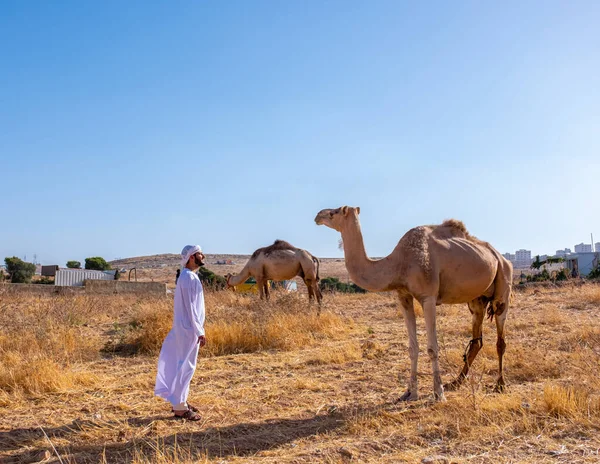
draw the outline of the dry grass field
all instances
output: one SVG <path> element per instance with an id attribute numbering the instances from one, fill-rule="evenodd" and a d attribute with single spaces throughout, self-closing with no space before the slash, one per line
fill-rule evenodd
<path id="1" fill-rule="evenodd" d="M 0 462 L 126 463 L 251 462 L 278 463 L 417 462 L 474 463 L 600 463 L 600 322 L 600 285 L 525 290 L 515 293 L 507 324 L 505 375 L 510 390 L 502 395 L 489 391 L 496 377 L 495 325 L 485 321 L 484 346 L 473 366 L 469 378 L 458 392 L 447 392 L 447 403 L 431 402 L 432 381 L 422 318 L 418 318 L 420 350 L 419 371 L 421 401 L 396 405 L 395 400 L 403 391 L 409 370 L 405 328 L 393 294 L 325 295 L 323 312 L 319 318 L 303 294 L 276 294 L 270 303 L 261 303 L 254 297 L 225 292 L 206 294 L 208 347 L 202 350 L 189 401 L 200 408 L 204 420 L 195 423 L 173 420 L 168 404 L 152 395 L 158 350 L 170 324 L 172 302 L 168 299 L 151 301 L 119 296 L 73 296 L 31 297 L 0 295 Z M 439 307 L 438 329 L 444 382 L 453 378 L 461 366 L 463 351 L 470 338 L 470 318 L 466 305 Z"/>

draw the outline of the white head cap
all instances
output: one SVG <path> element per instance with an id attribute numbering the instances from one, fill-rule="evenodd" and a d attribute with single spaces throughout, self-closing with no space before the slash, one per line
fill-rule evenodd
<path id="1" fill-rule="evenodd" d="M 196 253 L 200 252 L 202 251 L 200 246 L 198 245 L 186 245 L 183 249 L 181 253 L 181 268 L 185 268 L 187 264 L 190 257 Z"/>

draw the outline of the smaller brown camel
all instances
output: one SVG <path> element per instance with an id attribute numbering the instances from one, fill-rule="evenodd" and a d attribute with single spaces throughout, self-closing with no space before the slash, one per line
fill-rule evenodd
<path id="1" fill-rule="evenodd" d="M 272 245 L 256 250 L 239 274 L 235 275 L 229 274 L 225 275 L 228 287 L 234 287 L 244 282 L 251 276 L 255 278 L 257 282 L 260 298 L 269 300 L 270 296 L 268 280 L 278 281 L 289 280 L 297 276 L 302 278 L 308 289 L 309 302 L 316 298 L 319 305 L 322 301 L 322 295 L 318 284 L 320 279 L 319 274 L 319 260 L 306 250 L 297 248 L 282 240 L 276 240 Z"/>
<path id="2" fill-rule="evenodd" d="M 403 401 L 412 401 L 418 399 L 417 373 L 418 347 L 415 311 L 413 305 L 413 299 L 418 300 L 423 309 L 427 336 L 427 352 L 432 363 L 434 394 L 436 400 L 445 400 L 438 359 L 438 347 L 436 329 L 436 305 L 467 303 L 472 317 L 472 338 L 468 345 L 463 367 L 457 378 L 445 386 L 449 391 L 458 388 L 467 376 L 469 368 L 483 345 L 482 325 L 486 312 L 490 319 L 495 318 L 497 333 L 496 347 L 500 368 L 495 390 L 502 391 L 505 386 L 503 375 L 503 355 L 505 351 L 504 326 L 508 311 L 512 285 L 512 264 L 489 244 L 470 235 L 462 222 L 451 219 L 440 225 L 419 226 L 407 231 L 390 255 L 377 261 L 368 258 L 364 245 L 359 219 L 360 208 L 344 206 L 336 209 L 326 209 L 319 212 L 315 219 L 316 225 L 324 225 L 341 233 L 347 270 L 353 282 L 365 289 L 376 292 L 396 290 L 399 296 L 409 340 L 409 355 L 411 362 L 410 378 L 406 392 L 399 399 Z"/>

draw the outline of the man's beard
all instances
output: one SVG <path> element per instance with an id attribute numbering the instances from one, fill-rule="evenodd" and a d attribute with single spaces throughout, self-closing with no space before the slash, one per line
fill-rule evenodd
<path id="1" fill-rule="evenodd" d="M 205 265 L 205 263 L 200 259 L 197 258 L 199 257 L 194 256 L 194 260 L 197 266 L 200 267 Z"/>

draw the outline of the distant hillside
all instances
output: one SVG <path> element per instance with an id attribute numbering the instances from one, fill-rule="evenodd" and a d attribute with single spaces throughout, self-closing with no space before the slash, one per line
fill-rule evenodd
<path id="1" fill-rule="evenodd" d="M 147 281 L 163 281 L 167 283 L 171 282 L 176 270 L 180 264 L 180 255 L 176 254 L 160 254 L 157 255 L 133 257 L 115 260 L 109 262 L 112 268 L 129 270 L 135 268 L 138 272 L 138 280 Z M 247 262 L 251 255 L 219 254 L 206 254 L 206 267 L 215 273 L 220 275 L 224 275 L 228 273 L 239 273 Z M 348 275 L 343 258 L 320 258 L 320 277 L 337 277 L 344 281 L 348 281 Z"/>
<path id="2" fill-rule="evenodd" d="M 179 266 L 181 258 L 179 254 L 161 254 L 156 255 L 126 258 L 110 261 L 111 266 L 114 268 L 118 268 L 122 267 L 129 268 L 135 267 L 139 269 L 155 268 Z M 206 254 L 206 264 L 215 264 L 219 261 L 225 261 L 230 260 L 236 262 L 242 262 L 244 263 L 249 259 L 250 255 L 209 254 Z"/>

